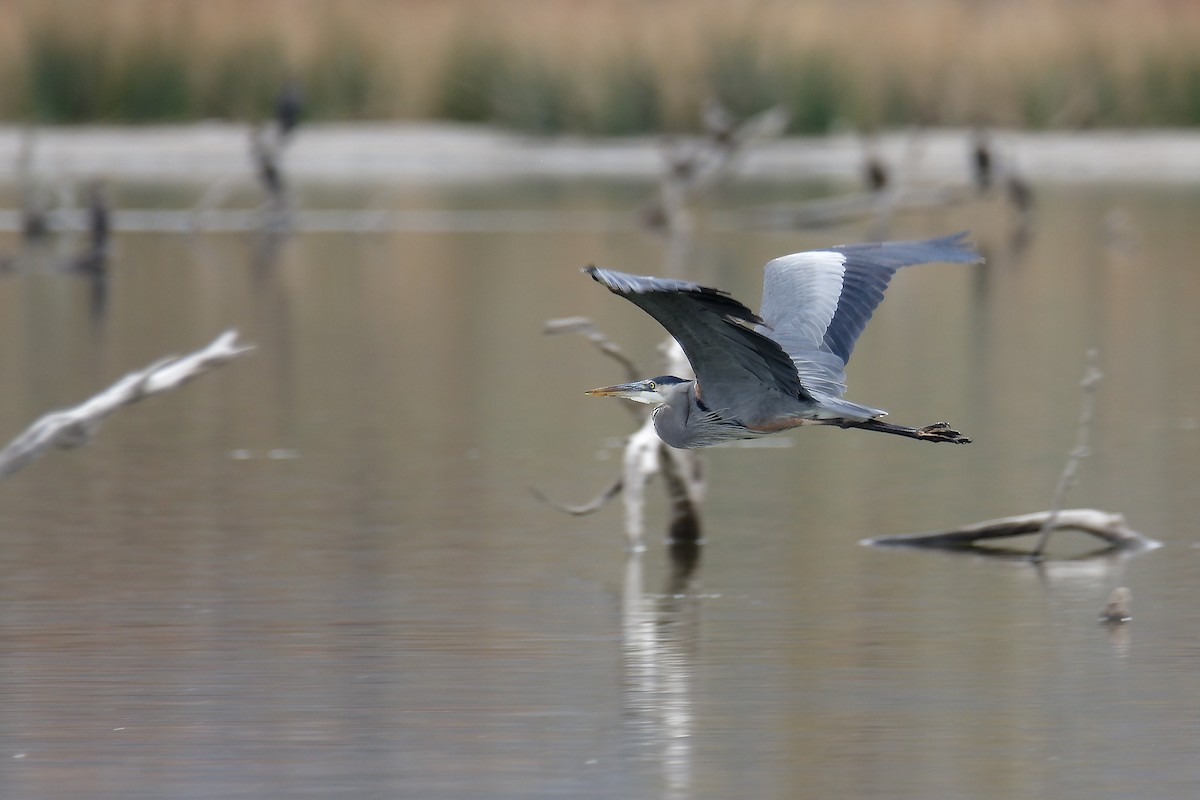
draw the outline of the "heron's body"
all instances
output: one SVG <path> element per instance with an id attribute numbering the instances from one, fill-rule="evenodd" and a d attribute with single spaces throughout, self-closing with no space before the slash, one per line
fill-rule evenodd
<path id="1" fill-rule="evenodd" d="M 900 267 L 929 261 L 978 262 L 978 255 L 961 244 L 961 235 L 933 240 L 850 245 L 784 256 L 766 264 L 760 317 L 722 291 L 690 282 L 634 275 L 593 267 L 585 269 L 595 280 L 649 312 L 679 342 L 695 373 L 695 381 L 668 376 L 593 390 L 588 394 L 623 397 L 656 405 L 653 422 L 661 440 L 676 448 L 702 447 L 736 439 L 752 438 L 808 424 L 856 427 L 932 441 L 969 442 L 943 422 L 921 428 L 909 428 L 882 422 L 885 411 L 845 400 L 845 366 L 856 341 L 880 301 L 893 273 Z"/>
<path id="2" fill-rule="evenodd" d="M 688 379 L 667 390 L 668 398 L 652 412 L 655 429 L 662 440 L 673 447 L 684 449 L 713 445 L 732 440 L 753 438 L 794 428 L 806 424 L 834 424 L 841 420 L 865 421 L 882 416 L 885 412 L 844 401 L 832 403 L 783 394 L 768 394 L 760 398 L 758 403 L 744 405 L 740 416 L 733 416 L 711 408 L 697 396 L 697 383 Z"/>

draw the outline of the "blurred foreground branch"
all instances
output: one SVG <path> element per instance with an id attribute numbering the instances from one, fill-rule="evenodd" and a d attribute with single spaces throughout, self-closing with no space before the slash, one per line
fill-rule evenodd
<path id="1" fill-rule="evenodd" d="M 0 481 L 32 462 L 53 446 L 67 449 L 83 445 L 103 420 L 119 408 L 156 394 L 172 390 L 192 379 L 220 366 L 253 348 L 238 343 L 236 331 L 231 330 L 224 333 L 203 349 L 181 357 L 170 356 L 155 362 L 143 369 L 127 375 L 100 393 L 77 406 L 44 415 L 0 451 Z"/>

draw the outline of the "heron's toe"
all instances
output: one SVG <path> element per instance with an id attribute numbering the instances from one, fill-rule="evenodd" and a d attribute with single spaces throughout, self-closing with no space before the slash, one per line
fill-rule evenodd
<path id="1" fill-rule="evenodd" d="M 950 427 L 948 423 L 944 422 L 938 422 L 919 429 L 917 431 L 920 437 L 931 441 L 940 442 L 946 442 L 962 444 L 970 443 L 971 439 L 963 435 L 958 431 Z"/>

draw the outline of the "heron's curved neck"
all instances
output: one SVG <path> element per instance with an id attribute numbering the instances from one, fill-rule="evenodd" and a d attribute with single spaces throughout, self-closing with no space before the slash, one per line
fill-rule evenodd
<path id="1" fill-rule="evenodd" d="M 686 448 L 692 446 L 693 437 L 689 425 L 695 400 L 694 381 L 686 381 L 672 387 L 663 403 L 657 406 L 652 413 L 653 424 L 660 438 L 668 445 L 678 448 Z"/>

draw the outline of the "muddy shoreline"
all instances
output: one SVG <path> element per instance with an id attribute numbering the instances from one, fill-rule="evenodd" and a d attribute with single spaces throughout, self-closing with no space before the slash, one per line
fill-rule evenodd
<path id="1" fill-rule="evenodd" d="M 311 125 L 303 127 L 285 159 L 290 174 L 298 180 L 455 182 L 520 178 L 587 178 L 653 179 L 661 168 L 661 140 L 653 137 L 623 139 L 539 138 L 486 128 L 437 124 L 389 124 Z M 117 180 L 209 181 L 220 176 L 243 173 L 248 167 L 248 126 L 220 123 L 181 126 L 37 128 L 32 167 L 40 177 L 82 177 L 101 174 Z M 1200 181 L 1200 131 L 1114 131 L 1033 133 L 1000 131 L 994 135 L 998 150 L 1025 176 L 1036 182 L 1086 182 L 1090 181 L 1186 183 Z M 756 179 L 858 179 L 864 150 L 862 138 L 849 134 L 779 140 L 759 145 L 745 154 L 740 174 Z M 902 130 L 878 137 L 878 151 L 911 179 L 945 182 L 967 179 L 970 131 L 939 129 L 916 134 Z M 0 182 L 14 179 L 24 132 L 23 127 L 0 127 Z"/>

